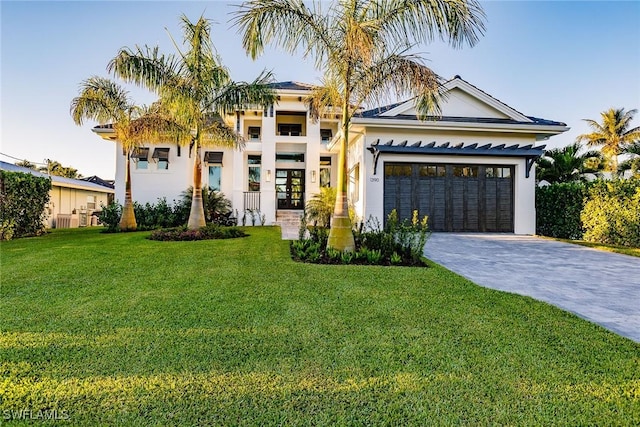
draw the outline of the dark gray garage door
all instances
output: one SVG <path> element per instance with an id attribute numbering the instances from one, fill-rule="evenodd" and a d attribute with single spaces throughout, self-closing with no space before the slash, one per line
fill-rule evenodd
<path id="1" fill-rule="evenodd" d="M 513 232 L 513 167 L 508 166 L 451 164 L 384 163 L 384 203 L 385 217 L 395 208 L 400 218 L 411 218 L 414 210 L 418 210 L 420 217 L 428 215 L 430 229 L 434 231 L 460 231 Z"/>

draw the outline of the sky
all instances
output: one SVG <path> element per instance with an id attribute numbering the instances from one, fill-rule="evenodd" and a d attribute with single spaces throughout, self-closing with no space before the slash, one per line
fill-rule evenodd
<path id="1" fill-rule="evenodd" d="M 241 36 L 229 23 L 235 2 L 209 1 L 180 2 L 172 1 L 10 1 L 0 0 L 0 124 L 1 130 L 0 161 L 16 162 L 9 156 L 37 163 L 50 159 L 75 168 L 84 176 L 97 175 L 105 179 L 113 179 L 115 174 L 115 145 L 92 134 L 92 121 L 76 127 L 70 116 L 69 107 L 83 80 L 94 75 L 108 77 L 106 66 L 122 47 L 140 45 L 158 46 L 163 53 L 175 53 L 169 33 L 178 41 L 182 40 L 178 17 L 183 13 L 193 21 L 203 15 L 213 21 L 212 41 L 235 81 L 251 81 L 264 69 L 273 71 L 277 81 L 319 82 L 320 72 L 314 69 L 313 61 L 272 48 L 255 62 L 248 58 L 241 46 Z M 483 1 L 482 5 L 486 15 L 486 32 L 477 45 L 455 50 L 441 42 L 418 47 L 427 65 L 447 80 L 457 75 L 524 114 L 567 123 L 571 130 L 546 141 L 549 148 L 569 145 L 579 134 L 589 132 L 585 117 L 598 120 L 601 112 L 611 108 L 640 109 L 640 1 Z M 141 88 L 129 86 L 131 97 L 139 104 L 150 104 L 156 97 Z M 640 126 L 640 113 L 631 124 Z"/>

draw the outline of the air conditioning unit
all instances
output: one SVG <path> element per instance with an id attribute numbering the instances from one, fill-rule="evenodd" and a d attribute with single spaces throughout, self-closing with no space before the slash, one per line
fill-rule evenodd
<path id="1" fill-rule="evenodd" d="M 71 215 L 69 214 L 58 214 L 56 218 L 55 228 L 71 228 Z"/>

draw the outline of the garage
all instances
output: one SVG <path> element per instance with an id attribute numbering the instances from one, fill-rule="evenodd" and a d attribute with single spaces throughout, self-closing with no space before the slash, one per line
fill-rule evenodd
<path id="1" fill-rule="evenodd" d="M 400 218 L 411 218 L 414 210 L 418 211 L 420 216 L 428 215 L 430 230 L 437 231 L 514 232 L 514 167 L 506 165 L 486 165 L 455 163 L 416 163 L 384 162 L 384 208 L 385 218 L 395 208 Z"/>

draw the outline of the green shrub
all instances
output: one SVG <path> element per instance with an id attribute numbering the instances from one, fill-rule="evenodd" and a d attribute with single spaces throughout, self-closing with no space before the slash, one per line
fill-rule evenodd
<path id="1" fill-rule="evenodd" d="M 119 231 L 119 223 L 122 212 L 122 206 L 117 203 L 118 202 L 113 201 L 107 206 L 101 204 L 101 210 L 98 214 L 98 218 L 101 223 L 105 226 L 108 232 L 115 232 Z"/>
<path id="2" fill-rule="evenodd" d="M 51 185 L 50 179 L 36 176 L 27 173 L 0 171 L 0 224 L 2 224 L 2 238 L 7 239 L 15 237 L 36 236 L 44 233 L 46 216 L 45 207 L 49 201 Z"/>
<path id="3" fill-rule="evenodd" d="M 190 230 L 186 228 L 186 226 L 155 230 L 151 234 L 148 238 L 151 240 L 166 241 L 190 241 L 216 239 L 226 239 L 244 237 L 248 235 L 243 231 L 236 227 L 226 227 L 215 224 L 210 224 L 197 230 Z"/>
<path id="4" fill-rule="evenodd" d="M 559 238 L 572 239 L 581 239 L 583 234 L 582 222 L 580 218 L 580 213 L 583 209 L 584 199 L 587 193 L 587 185 L 579 182 L 573 182 L 569 183 L 558 183 L 543 187 L 536 188 L 535 198 L 536 210 L 536 233 L 540 235 Z"/>
<path id="5" fill-rule="evenodd" d="M 588 199 L 580 216 L 585 228 L 584 240 L 593 242 L 634 247 L 640 247 L 640 180 L 616 180 L 612 181 L 597 181 L 589 188 Z"/>
<path id="6" fill-rule="evenodd" d="M 160 198 L 156 204 L 146 203 L 144 205 L 134 201 L 134 214 L 136 218 L 137 226 L 137 231 L 152 230 L 163 228 L 179 227 L 187 223 L 190 207 L 185 205 L 183 201 L 178 202 L 174 201 L 173 205 L 169 205 L 165 198 Z M 119 232 L 119 223 L 123 207 L 115 201 L 106 206 L 102 205 L 102 210 L 98 215 L 99 220 L 106 228 L 106 232 Z"/>

